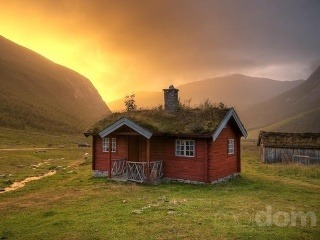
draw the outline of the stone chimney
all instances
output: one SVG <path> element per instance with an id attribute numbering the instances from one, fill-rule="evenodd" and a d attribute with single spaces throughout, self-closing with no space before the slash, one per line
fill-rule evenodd
<path id="1" fill-rule="evenodd" d="M 171 85 L 170 85 L 168 89 L 163 89 L 164 93 L 164 109 L 170 112 L 175 112 L 178 108 L 179 107 L 178 92 L 179 90 L 173 87 L 175 86 Z"/>

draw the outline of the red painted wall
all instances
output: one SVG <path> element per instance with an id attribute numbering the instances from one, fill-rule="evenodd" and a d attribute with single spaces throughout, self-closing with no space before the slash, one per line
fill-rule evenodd
<path id="1" fill-rule="evenodd" d="M 185 157 L 175 156 L 175 140 L 179 138 L 155 138 L 151 143 L 151 159 L 161 159 L 164 161 L 163 164 L 164 176 L 169 178 L 189 180 L 196 181 L 205 181 L 205 160 L 207 156 L 206 145 L 207 147 L 207 139 L 196 139 L 192 138 L 192 140 L 195 140 L 195 157 Z M 185 137 L 180 139 L 186 139 Z"/>
<path id="2" fill-rule="evenodd" d="M 235 173 L 240 172 L 240 134 L 236 131 L 234 131 L 233 124 L 235 123 L 230 122 L 214 142 L 210 139 L 201 139 L 189 138 L 195 141 L 195 150 L 196 152 L 194 157 L 181 157 L 175 156 L 175 140 L 179 138 L 169 137 L 152 137 L 150 140 L 150 161 L 163 160 L 163 165 L 164 177 L 196 181 L 211 182 L 215 180 Z M 102 139 L 98 136 L 93 136 L 93 170 L 108 171 L 109 157 L 109 152 L 102 152 Z M 110 136 L 117 138 L 117 148 L 116 152 L 111 154 L 111 159 L 128 158 L 129 147 L 128 142 L 128 136 Z M 139 161 L 147 161 L 147 139 L 140 135 L 139 156 Z M 232 138 L 235 140 L 235 153 L 231 155 L 228 154 L 228 139 Z"/>
<path id="3" fill-rule="evenodd" d="M 226 127 L 222 131 L 218 137 L 211 145 L 211 151 L 210 160 L 208 164 L 209 168 L 209 180 L 210 182 L 214 180 L 228 176 L 234 173 L 240 172 L 241 168 L 240 167 L 240 134 L 234 131 L 231 123 L 228 123 Z M 234 154 L 228 154 L 228 139 L 234 139 L 235 143 L 235 147 Z"/>
<path id="4" fill-rule="evenodd" d="M 99 136 L 94 136 L 93 138 L 94 158 L 93 170 L 108 171 L 109 165 L 109 152 L 103 152 L 102 149 L 102 138 Z M 112 152 L 111 155 L 111 159 L 114 159 L 127 158 L 128 152 L 128 144 L 127 137 L 125 136 L 110 136 L 112 137 L 116 137 L 117 141 L 117 143 L 116 152 Z"/>

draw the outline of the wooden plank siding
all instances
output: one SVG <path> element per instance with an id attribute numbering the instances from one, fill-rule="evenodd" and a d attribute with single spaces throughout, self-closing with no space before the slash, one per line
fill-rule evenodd
<path id="1" fill-rule="evenodd" d="M 211 160 L 209 164 L 209 181 L 211 182 L 220 178 L 222 178 L 241 171 L 240 154 L 240 135 L 235 132 L 229 122 L 226 127 L 222 131 L 217 139 L 212 143 L 211 154 Z M 228 139 L 234 139 L 235 145 L 234 154 L 228 154 Z"/>
<path id="2" fill-rule="evenodd" d="M 177 138 L 171 138 L 167 140 L 166 148 L 164 150 L 166 157 L 164 160 L 164 176 L 169 178 L 178 179 L 206 182 L 205 173 L 206 168 L 205 161 L 207 157 L 206 147 L 207 145 L 207 139 L 197 139 L 193 138 L 189 140 L 195 140 L 195 157 L 183 157 L 175 155 L 175 142 Z M 186 139 L 185 137 L 180 139 Z"/>
<path id="3" fill-rule="evenodd" d="M 267 163 L 278 163 L 282 162 L 287 158 L 292 160 L 292 157 L 295 155 L 308 156 L 312 158 L 319 159 L 317 163 L 320 163 L 320 149 L 315 149 L 295 148 L 282 148 L 268 147 L 264 147 L 262 144 L 260 148 L 261 158 L 262 162 Z"/>
<path id="4" fill-rule="evenodd" d="M 94 136 L 93 140 L 94 142 L 93 146 L 95 150 L 94 149 L 95 155 L 95 159 L 94 170 L 107 171 L 108 171 L 109 167 L 109 152 L 103 152 L 102 147 L 102 138 L 99 136 Z M 126 158 L 128 157 L 128 141 L 126 136 L 112 136 L 111 134 L 111 138 L 116 137 L 117 141 L 116 152 L 112 152 L 111 155 L 111 159 L 115 159 Z"/>
<path id="5" fill-rule="evenodd" d="M 181 138 L 165 136 L 154 136 L 150 138 L 150 161 L 163 160 L 163 176 L 167 178 L 204 182 L 211 182 L 220 178 L 223 178 L 241 171 L 240 160 L 240 134 L 234 130 L 233 125 L 229 123 L 222 131 L 216 140 L 213 142 L 212 138 Z M 109 167 L 109 152 L 102 152 L 102 138 L 99 136 L 93 136 L 93 151 L 94 157 L 93 166 L 93 170 L 108 171 Z M 129 155 L 129 135 L 110 135 L 111 138 L 115 137 L 117 141 L 116 153 L 111 152 L 111 159 L 127 158 L 130 162 Z M 176 139 L 195 140 L 195 153 L 194 157 L 183 157 L 175 155 Z M 143 162 L 147 162 L 147 139 L 142 136 L 138 136 L 139 146 L 139 161 Z M 228 154 L 228 139 L 234 139 L 234 154 Z"/>

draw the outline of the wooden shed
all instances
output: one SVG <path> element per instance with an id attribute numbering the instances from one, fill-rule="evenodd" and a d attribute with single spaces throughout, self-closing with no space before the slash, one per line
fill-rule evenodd
<path id="1" fill-rule="evenodd" d="M 258 141 L 257 145 L 260 146 L 260 160 L 265 163 L 293 163 L 316 164 L 320 164 L 320 133 L 293 133 L 271 132 L 261 131 L 259 135 Z"/>

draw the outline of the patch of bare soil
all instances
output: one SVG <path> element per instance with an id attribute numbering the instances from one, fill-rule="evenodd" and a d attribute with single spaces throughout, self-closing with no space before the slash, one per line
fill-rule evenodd
<path id="1" fill-rule="evenodd" d="M 43 175 L 39 176 L 32 177 L 28 177 L 22 181 L 18 182 L 15 182 L 8 187 L 4 188 L 4 191 L 0 192 L 1 193 L 12 191 L 16 190 L 25 186 L 25 184 L 31 181 L 38 180 L 44 177 L 51 176 L 55 174 L 57 172 L 54 170 L 51 171 Z"/>

